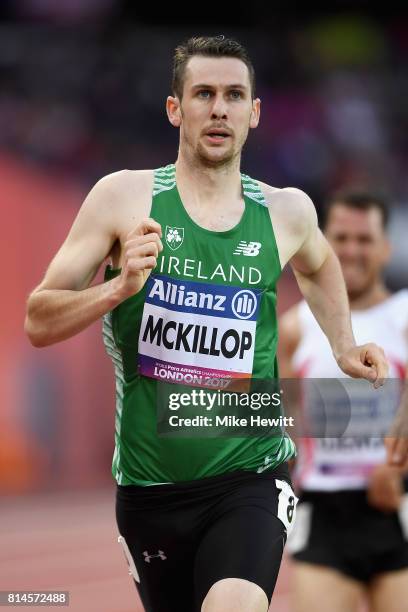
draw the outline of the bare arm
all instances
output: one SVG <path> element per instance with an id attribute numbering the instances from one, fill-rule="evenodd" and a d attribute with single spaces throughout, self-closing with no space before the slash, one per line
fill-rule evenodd
<path id="1" fill-rule="evenodd" d="M 316 211 L 310 198 L 302 191 L 296 188 L 274 189 L 262 184 L 267 201 L 268 201 L 282 268 L 290 262 L 300 289 L 320 326 L 327 337 L 336 356 L 355 344 L 351 326 L 347 292 L 339 262 L 332 249 L 318 227 Z M 289 325 L 287 330 L 290 335 Z"/>
<path id="2" fill-rule="evenodd" d="M 344 281 L 339 262 L 332 249 L 318 227 L 316 212 L 311 202 L 306 200 L 308 196 L 304 195 L 303 214 L 305 229 L 305 236 L 303 242 L 297 252 L 292 258 L 290 263 L 298 283 L 299 287 L 316 319 L 329 341 L 336 358 L 351 346 L 355 345 L 351 324 L 348 298 Z"/>
<path id="3" fill-rule="evenodd" d="M 122 194 L 120 188 L 120 177 L 112 175 L 98 182 L 86 198 L 70 231 L 66 240 L 52 261 L 41 284 L 33 291 L 28 300 L 25 330 L 33 345 L 39 347 L 48 345 L 69 338 L 84 329 L 122 301 L 141 289 L 150 271 L 156 264 L 156 258 L 161 247 L 159 235 L 161 233 L 160 226 L 152 220 L 145 219 L 133 224 L 135 228 L 125 239 L 124 249 L 125 253 L 123 270 L 120 276 L 106 283 L 89 287 L 101 264 L 111 251 L 113 245 L 120 236 L 120 230 L 117 221 Z"/>
<path id="4" fill-rule="evenodd" d="M 300 289 L 312 312 L 329 341 L 335 358 L 340 368 L 349 376 L 365 378 L 373 382 L 376 387 L 382 384 L 388 370 L 383 351 L 372 343 L 360 347 L 356 346 L 351 326 L 348 298 L 344 281 L 339 262 L 332 249 L 318 227 L 316 212 L 310 198 L 301 191 L 292 189 L 291 194 L 297 196 L 293 204 L 297 222 L 298 244 L 291 257 L 290 262 Z"/>

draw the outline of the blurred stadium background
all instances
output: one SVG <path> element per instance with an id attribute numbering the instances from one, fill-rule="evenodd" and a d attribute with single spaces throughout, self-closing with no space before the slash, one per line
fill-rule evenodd
<path id="1" fill-rule="evenodd" d="M 111 366 L 103 351 L 99 324 L 61 345 L 41 350 L 32 349 L 23 333 L 25 301 L 64 238 L 86 193 L 101 176 L 120 169 L 157 167 L 176 159 L 177 134 L 165 117 L 164 102 L 170 88 L 172 51 L 177 43 L 193 34 L 222 34 L 235 36 L 249 48 L 257 74 L 257 92 L 262 101 L 261 125 L 250 137 L 243 156 L 243 171 L 278 187 L 293 185 L 305 189 L 320 210 L 327 193 L 344 186 L 370 187 L 388 195 L 394 205 L 390 229 L 395 253 L 386 277 L 391 288 L 397 289 L 408 284 L 408 104 L 408 13 L 365 10 L 369 3 L 334 2 L 331 12 L 289 8 L 283 2 L 257 8 L 239 0 L 229 9 L 200 5 L 202 20 L 192 19 L 181 5 L 153 17 L 129 0 L 3 0 L 0 4 L 0 126 L 1 242 L 3 249 L 0 372 L 0 588 L 68 588 L 64 576 L 70 575 L 70 586 L 89 572 L 87 589 L 79 586 L 74 610 L 122 612 L 132 609 L 133 592 L 114 542 L 113 487 L 109 469 L 113 450 L 114 390 Z M 298 298 L 291 274 L 284 273 L 280 286 L 279 306 L 282 311 Z M 287 612 L 285 575 L 273 609 Z M 89 591 L 100 598 L 92 608 Z M 123 597 L 119 605 L 112 596 L 119 591 Z"/>

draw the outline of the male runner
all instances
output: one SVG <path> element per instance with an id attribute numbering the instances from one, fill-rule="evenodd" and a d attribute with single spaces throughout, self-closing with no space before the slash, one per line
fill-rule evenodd
<path id="1" fill-rule="evenodd" d="M 356 612 L 360 609 L 359 602 L 364 596 L 371 612 L 406 612 L 408 608 L 408 496 L 404 496 L 402 469 L 386 464 L 386 452 L 381 437 L 374 438 L 367 437 L 331 438 L 306 438 L 299 442 L 299 453 L 295 472 L 301 488 L 297 522 L 289 540 L 289 549 L 294 555 L 293 595 L 295 612 L 311 612 L 320 607 L 328 612 Z M 369 193 L 346 192 L 335 195 L 328 204 L 325 219 L 325 234 L 340 259 L 351 306 L 353 330 L 358 342 L 372 337 L 384 347 L 390 366 L 390 377 L 404 379 L 408 357 L 408 289 L 391 295 L 384 284 L 382 273 L 391 253 L 386 234 L 387 207 L 381 198 Z M 296 375 L 306 378 L 335 378 L 343 376 L 331 355 L 330 347 L 305 302 L 301 302 L 286 313 L 280 320 L 281 375 L 290 377 Z M 382 410 L 377 415 L 371 403 L 371 408 L 365 429 L 377 421 L 376 432 L 381 430 Z M 401 410 L 408 410 L 406 390 L 401 405 Z"/>
<path id="2" fill-rule="evenodd" d="M 314 207 L 307 195 L 296 189 L 276 189 L 240 173 L 241 152 L 249 131 L 259 124 L 260 100 L 255 97 L 254 71 L 246 51 L 238 42 L 221 37 L 194 38 L 177 48 L 174 59 L 173 94 L 166 99 L 169 122 L 180 131 L 180 144 L 176 163 L 154 171 L 121 171 L 101 179 L 88 195 L 66 240 L 52 262 L 43 280 L 29 298 L 26 330 L 34 346 L 46 346 L 74 335 L 105 314 L 104 341 L 115 365 L 117 398 L 116 433 L 113 473 L 117 481 L 117 517 L 120 534 L 145 607 L 147 611 L 266 612 L 276 581 L 288 524 L 293 515 L 294 500 L 285 462 L 296 453 L 289 437 L 243 437 L 194 439 L 161 437 L 156 432 L 156 403 L 157 379 L 191 375 L 196 378 L 253 377 L 271 379 L 277 376 L 276 355 L 277 334 L 275 285 L 282 268 L 290 261 L 305 297 L 326 334 L 339 365 L 347 374 L 368 379 L 378 388 L 388 372 L 383 350 L 370 343 L 357 348 L 351 330 L 347 296 L 338 260 L 318 228 Z M 89 286 L 99 267 L 107 256 L 112 260 L 104 284 Z"/>

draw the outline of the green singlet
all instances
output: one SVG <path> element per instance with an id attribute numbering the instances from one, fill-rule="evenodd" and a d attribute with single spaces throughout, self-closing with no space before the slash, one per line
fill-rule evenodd
<path id="1" fill-rule="evenodd" d="M 200 227 L 190 218 L 181 201 L 175 180 L 175 166 L 172 164 L 154 171 L 153 201 L 150 216 L 161 225 L 163 248 L 155 268 L 141 291 L 122 303 L 104 317 L 103 335 L 106 348 L 113 361 L 116 379 L 116 430 L 112 474 L 119 484 L 150 485 L 200 479 L 238 470 L 262 471 L 272 469 L 295 454 L 295 445 L 286 434 L 270 437 L 171 438 L 157 435 L 156 396 L 158 381 L 176 382 L 206 387 L 208 381 L 250 378 L 273 379 L 278 377 L 276 354 L 277 340 L 276 285 L 281 269 L 276 243 L 268 209 L 258 183 L 245 175 L 241 175 L 245 209 L 241 219 L 235 227 L 227 231 L 215 232 Z M 108 280 L 119 274 L 120 270 L 108 266 L 104 277 Z"/>

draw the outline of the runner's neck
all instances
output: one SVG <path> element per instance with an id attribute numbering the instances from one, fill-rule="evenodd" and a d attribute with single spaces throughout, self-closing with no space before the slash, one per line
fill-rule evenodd
<path id="1" fill-rule="evenodd" d="M 389 298 L 390 293 L 381 280 L 371 287 L 364 293 L 357 297 L 353 299 L 349 296 L 350 298 L 350 308 L 352 311 L 365 310 L 375 306 L 383 302 Z"/>
<path id="2" fill-rule="evenodd" d="M 226 202 L 242 202 L 242 190 L 239 163 L 232 166 L 220 168 L 207 168 L 203 166 L 192 165 L 180 154 L 175 165 L 177 186 L 184 202 L 188 202 L 195 207 L 216 209 L 222 207 L 225 209 Z"/>

